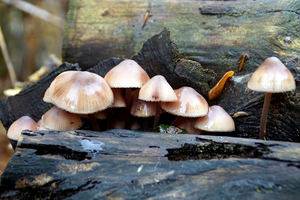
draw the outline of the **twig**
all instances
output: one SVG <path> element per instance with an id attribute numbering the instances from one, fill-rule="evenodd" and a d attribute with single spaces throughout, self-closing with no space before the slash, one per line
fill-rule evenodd
<path id="1" fill-rule="evenodd" d="M 143 29 L 148 19 L 150 13 L 151 7 L 151 3 L 149 3 L 149 8 L 146 13 L 143 20 L 142 27 Z"/>
<path id="2" fill-rule="evenodd" d="M 147 11 L 142 24 L 142 28 L 144 28 L 145 25 L 149 16 L 150 10 L 147 10 Z"/>
<path id="3" fill-rule="evenodd" d="M 56 26 L 62 29 L 64 28 L 64 20 L 57 16 L 52 14 L 47 11 L 29 3 L 21 0 L 2 0 L 2 1 L 15 7 L 34 16 L 51 23 Z"/>
<path id="4" fill-rule="evenodd" d="M 17 80 L 16 77 L 15 71 L 10 58 L 8 53 L 6 45 L 2 31 L 1 26 L 0 27 L 0 44 L 3 56 L 7 66 L 11 81 L 12 87 L 14 87 Z"/>

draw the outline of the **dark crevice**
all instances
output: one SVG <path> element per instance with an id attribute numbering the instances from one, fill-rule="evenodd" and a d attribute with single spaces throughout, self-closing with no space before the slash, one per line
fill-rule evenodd
<path id="1" fill-rule="evenodd" d="M 33 144 L 21 144 L 17 147 L 20 148 L 34 149 L 36 150 L 35 154 L 38 155 L 58 155 L 63 157 L 68 160 L 83 161 L 81 160 L 90 159 L 92 158 L 88 156 L 87 157 L 88 153 L 87 152 L 83 152 L 75 151 L 66 147 L 57 145 L 53 145 Z"/>
<path id="2" fill-rule="evenodd" d="M 267 147 L 262 145 L 255 147 L 246 145 L 231 143 L 222 143 L 211 141 L 203 144 L 197 144 L 199 145 L 185 143 L 181 148 L 173 149 L 167 149 L 168 153 L 166 156 L 169 160 L 173 161 L 194 160 L 200 160 L 205 159 L 203 160 L 218 159 L 223 159 L 231 157 L 240 158 L 263 158 L 263 154 L 270 154 L 271 150 Z"/>
<path id="3" fill-rule="evenodd" d="M 266 13 L 280 12 L 285 12 L 283 11 L 289 12 L 296 13 L 294 14 L 300 15 L 300 13 L 296 11 L 292 10 L 269 10 L 271 11 L 266 11 Z"/>

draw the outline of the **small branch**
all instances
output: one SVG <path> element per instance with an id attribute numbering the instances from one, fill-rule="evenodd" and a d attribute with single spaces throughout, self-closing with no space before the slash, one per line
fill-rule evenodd
<path id="1" fill-rule="evenodd" d="M 6 45 L 3 34 L 1 26 L 0 27 L 0 44 L 3 56 L 7 66 L 11 81 L 12 87 L 14 87 L 17 80 L 15 71 L 10 58 L 8 53 Z"/>
<path id="2" fill-rule="evenodd" d="M 19 9 L 31 15 L 39 18 L 53 24 L 54 25 L 62 29 L 64 29 L 64 20 L 57 16 L 52 14 L 47 11 L 29 3 L 21 0 L 2 0 L 2 1 Z"/>

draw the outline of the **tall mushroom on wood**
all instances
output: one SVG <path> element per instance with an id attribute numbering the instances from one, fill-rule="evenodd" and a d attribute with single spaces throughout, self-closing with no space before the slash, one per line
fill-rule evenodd
<path id="1" fill-rule="evenodd" d="M 294 90 L 296 87 L 294 78 L 290 71 L 286 67 L 276 56 L 268 58 L 256 69 L 247 85 L 249 89 L 260 92 L 266 92 L 264 102 L 261 118 L 260 126 L 259 139 L 264 139 L 265 135 L 267 117 L 271 99 L 272 93 L 279 93 Z"/>
<path id="2" fill-rule="evenodd" d="M 90 72 L 82 71 L 68 71 L 62 73 L 55 78 L 51 84 L 47 95 L 49 95 L 51 102 L 58 107 L 71 113 L 80 114 L 87 114 L 90 120 L 95 131 L 99 131 L 100 130 L 96 120 L 93 114 L 109 107 L 113 102 L 113 93 L 111 89 L 104 79 L 100 76 L 96 74 Z"/>

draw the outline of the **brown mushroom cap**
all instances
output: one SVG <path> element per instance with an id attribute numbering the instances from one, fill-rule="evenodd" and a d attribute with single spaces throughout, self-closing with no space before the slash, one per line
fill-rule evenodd
<path id="1" fill-rule="evenodd" d="M 250 80 L 247 85 L 249 89 L 256 91 L 263 92 L 277 93 L 282 92 L 293 90 L 295 89 L 295 81 L 293 76 L 289 70 L 286 67 L 278 58 L 274 57 L 270 57 L 265 60 L 256 70 L 253 74 Z"/>
<path id="2" fill-rule="evenodd" d="M 208 111 L 208 104 L 204 97 L 192 88 L 190 87 L 182 87 L 174 91 L 177 96 L 178 100 L 173 102 L 162 102 L 161 105 L 162 109 L 163 109 L 167 112 L 177 116 L 190 117 L 198 117 L 206 115 Z"/>
<path id="3" fill-rule="evenodd" d="M 104 78 L 107 82 L 111 88 L 140 88 L 150 79 L 148 75 L 144 69 L 137 63 L 135 61 L 131 60 L 128 59 L 123 61 L 113 68 L 106 74 Z"/>
<path id="4" fill-rule="evenodd" d="M 51 84 L 49 88 L 50 97 L 53 104 L 62 109 L 72 113 L 81 114 L 88 114 L 97 112 L 105 109 L 110 106 L 113 102 L 113 94 L 111 89 L 104 79 L 100 76 L 96 74 L 90 72 L 82 71 L 68 71 L 64 72 L 57 76 Z"/>
<path id="5" fill-rule="evenodd" d="M 207 131 L 212 132 L 231 132 L 235 130 L 235 124 L 231 116 L 221 107 L 217 105 L 216 105 L 209 107 L 209 111 L 207 115 L 199 118 L 195 119 L 194 123 L 194 127 L 198 129 Z"/>
<path id="6" fill-rule="evenodd" d="M 177 97 L 172 87 L 171 87 L 163 75 L 157 75 L 153 77 L 143 85 L 141 89 L 140 88 L 139 97 L 137 97 L 141 100 L 155 102 L 172 102 L 177 100 Z"/>
<path id="7" fill-rule="evenodd" d="M 55 106 L 48 110 L 42 117 L 42 126 L 46 128 L 46 129 L 55 130 L 75 130 L 80 128 L 83 124 L 81 118 L 76 114 L 70 113 L 59 108 Z"/>
<path id="8" fill-rule="evenodd" d="M 18 140 L 20 136 L 22 131 L 25 130 L 37 131 L 38 124 L 30 117 L 28 116 L 23 116 L 17 120 L 11 124 L 11 125 L 8 130 L 7 135 L 8 138 L 14 140 Z"/>

